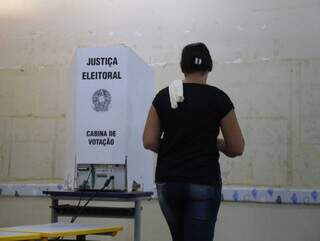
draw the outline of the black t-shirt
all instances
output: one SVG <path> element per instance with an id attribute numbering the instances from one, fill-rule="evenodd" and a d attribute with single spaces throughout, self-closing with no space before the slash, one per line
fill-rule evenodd
<path id="1" fill-rule="evenodd" d="M 221 177 L 219 161 L 219 153 L 216 142 L 220 127 L 220 120 L 235 107 L 228 96 L 221 90 L 215 87 L 209 85 L 192 83 L 183 83 L 184 101 L 178 104 L 178 108 L 172 109 L 170 104 L 169 91 L 168 87 L 163 89 L 157 94 L 152 103 L 156 110 L 159 117 L 162 135 L 159 148 L 156 172 L 156 182 L 185 182 L 198 184 L 215 185 L 221 185 Z"/>

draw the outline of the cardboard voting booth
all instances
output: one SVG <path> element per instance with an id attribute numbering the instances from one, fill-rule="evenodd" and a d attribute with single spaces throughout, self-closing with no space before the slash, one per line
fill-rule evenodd
<path id="1" fill-rule="evenodd" d="M 139 190 L 148 191 L 153 189 L 153 154 L 143 148 L 142 137 L 145 122 L 153 97 L 154 83 L 152 70 L 137 54 L 127 47 L 119 46 L 103 48 L 78 48 L 73 59 L 71 75 L 72 81 L 72 112 L 71 133 L 73 137 L 71 141 L 72 150 L 68 157 L 75 165 L 74 181 L 73 187 L 81 189 L 127 190 L 125 191 Z"/>

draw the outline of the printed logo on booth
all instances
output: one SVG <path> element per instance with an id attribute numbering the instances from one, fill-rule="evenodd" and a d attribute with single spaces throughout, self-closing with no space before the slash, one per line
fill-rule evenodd
<path id="1" fill-rule="evenodd" d="M 96 91 L 95 91 L 92 97 L 93 109 L 98 112 L 103 112 L 108 111 L 111 107 L 110 102 L 111 104 L 111 96 L 110 92 L 105 89 L 100 89 Z"/>

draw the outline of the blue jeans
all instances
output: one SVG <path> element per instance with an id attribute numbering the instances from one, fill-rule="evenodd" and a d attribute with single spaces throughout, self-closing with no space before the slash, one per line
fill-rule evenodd
<path id="1" fill-rule="evenodd" d="M 164 215 L 169 227 L 173 241 L 212 241 L 214 237 L 214 232 L 217 216 L 221 201 L 221 187 L 216 187 L 204 185 L 183 183 L 176 183 L 166 182 L 166 183 L 157 183 L 157 190 L 160 207 Z"/>

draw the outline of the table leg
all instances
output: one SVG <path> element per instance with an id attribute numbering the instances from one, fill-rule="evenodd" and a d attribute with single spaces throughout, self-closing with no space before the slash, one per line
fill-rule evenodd
<path id="1" fill-rule="evenodd" d="M 51 223 L 55 223 L 58 222 L 58 216 L 56 212 L 54 207 L 58 206 L 59 202 L 58 199 L 52 199 L 51 206 Z"/>
<path id="2" fill-rule="evenodd" d="M 140 241 L 141 239 L 141 202 L 140 200 L 136 200 L 135 202 L 134 219 L 134 241 Z"/>
<path id="3" fill-rule="evenodd" d="M 85 241 L 86 239 L 86 235 L 78 235 L 77 237 L 76 235 L 76 240 L 79 241 Z"/>

